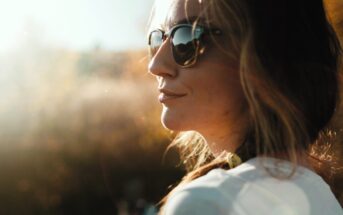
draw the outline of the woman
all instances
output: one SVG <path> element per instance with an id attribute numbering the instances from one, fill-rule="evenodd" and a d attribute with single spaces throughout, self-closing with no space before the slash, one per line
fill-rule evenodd
<path id="1" fill-rule="evenodd" d="M 343 214 L 342 209 L 327 183 L 321 177 L 310 149 L 332 117 L 338 102 L 338 63 L 341 51 L 339 42 L 326 17 L 322 1 L 286 0 L 157 0 L 152 19 L 149 40 L 151 55 L 149 70 L 157 79 L 160 93 L 159 100 L 163 106 L 161 121 L 164 127 L 179 133 L 172 145 L 177 145 L 182 148 L 185 156 L 185 162 L 196 159 L 191 165 L 194 169 L 186 175 L 179 185 L 165 197 L 160 213 L 169 215 L 198 214 L 325 214 Z"/>

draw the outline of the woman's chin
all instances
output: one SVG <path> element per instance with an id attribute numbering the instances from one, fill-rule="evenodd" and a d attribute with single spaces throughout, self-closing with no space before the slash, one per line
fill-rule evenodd
<path id="1" fill-rule="evenodd" d="M 161 114 L 161 122 L 164 128 L 174 131 L 185 131 L 186 129 L 185 125 L 184 124 L 185 121 L 180 118 L 176 116 L 170 116 L 172 115 L 165 112 Z"/>
<path id="2" fill-rule="evenodd" d="M 165 118 L 162 118 L 161 116 L 161 122 L 164 128 L 169 129 L 167 130 L 177 131 L 181 131 L 183 130 L 181 125 L 179 121 L 173 119 L 169 120 Z"/>

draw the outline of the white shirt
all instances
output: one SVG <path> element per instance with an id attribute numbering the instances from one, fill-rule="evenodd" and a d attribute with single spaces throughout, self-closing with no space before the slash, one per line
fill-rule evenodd
<path id="1" fill-rule="evenodd" d="M 228 170 L 218 169 L 212 170 L 207 174 L 194 180 L 182 187 L 176 190 L 168 199 L 165 206 L 165 215 L 273 215 L 343 215 L 343 210 L 327 183 L 317 174 L 311 170 L 302 166 L 298 166 L 295 174 L 291 179 L 280 180 L 269 175 L 264 169 L 259 162 L 259 158 L 253 158 L 240 165 L 233 169 Z M 283 161 L 279 169 L 286 172 L 291 170 L 291 163 L 287 161 Z M 272 158 L 268 158 L 264 161 L 263 165 L 267 167 L 274 167 L 273 161 L 282 161 Z"/>

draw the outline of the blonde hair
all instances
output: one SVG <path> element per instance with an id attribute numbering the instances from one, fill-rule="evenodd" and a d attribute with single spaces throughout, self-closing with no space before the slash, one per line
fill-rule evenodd
<path id="1" fill-rule="evenodd" d="M 336 35 L 326 17 L 323 2 L 319 0 L 312 2 L 311 10 L 306 10 L 301 1 L 293 4 L 290 2 L 286 5 L 270 0 L 257 1 L 251 0 L 208 0 L 203 2 L 204 6 L 201 16 L 205 16 L 207 20 L 214 18 L 220 21 L 221 26 L 229 26 L 231 34 L 226 39 L 232 48 L 228 51 L 221 47 L 219 42 L 214 36 L 212 40 L 213 44 L 218 46 L 230 59 L 240 63 L 240 79 L 247 103 L 250 120 L 249 128 L 246 132 L 246 138 L 236 153 L 245 161 L 256 156 L 267 156 L 276 157 L 279 152 L 286 152 L 286 159 L 293 163 L 293 168 L 289 175 L 283 176 L 268 172 L 275 177 L 290 178 L 294 174 L 299 160 L 311 158 L 310 162 L 315 163 L 317 159 L 312 147 L 314 143 L 318 144 L 318 137 L 325 136 L 324 130 L 334 113 L 338 102 L 338 71 L 341 48 Z M 182 180 L 178 187 L 203 175 L 215 168 L 229 169 L 225 161 L 214 157 L 200 134 L 194 131 L 179 132 L 170 147 L 177 146 L 180 150 L 182 159 L 189 173 Z M 159 204 L 164 204 L 168 197 L 169 193 Z M 316 172 L 324 174 L 325 170 Z M 294 12 L 286 11 L 287 7 Z M 187 6 L 188 0 L 184 2 Z"/>

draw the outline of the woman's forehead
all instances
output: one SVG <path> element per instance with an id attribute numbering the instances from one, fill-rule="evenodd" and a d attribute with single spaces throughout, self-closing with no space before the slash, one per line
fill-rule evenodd
<path id="1" fill-rule="evenodd" d="M 201 0 L 156 0 L 155 5 L 154 20 L 153 18 L 152 26 L 157 27 L 169 28 L 182 21 L 187 20 L 187 18 L 194 17 L 198 17 L 201 12 L 202 5 Z"/>

